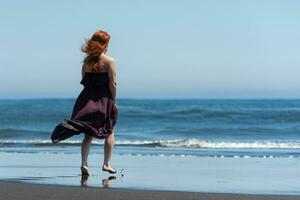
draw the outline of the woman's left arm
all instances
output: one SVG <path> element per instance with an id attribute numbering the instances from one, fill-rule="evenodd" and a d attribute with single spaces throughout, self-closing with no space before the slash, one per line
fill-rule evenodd
<path id="1" fill-rule="evenodd" d="M 81 73 L 83 79 L 85 72 L 85 68 L 83 64 L 82 66 Z"/>

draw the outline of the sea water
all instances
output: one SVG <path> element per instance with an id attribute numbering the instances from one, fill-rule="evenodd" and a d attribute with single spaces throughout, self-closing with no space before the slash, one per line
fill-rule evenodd
<path id="1" fill-rule="evenodd" d="M 115 154 L 142 155 L 173 156 L 228 157 L 241 158 L 255 157 L 268 158 L 284 157 L 293 159 L 300 157 L 300 100 L 290 100 L 286 99 L 272 100 L 262 99 L 258 100 L 242 99 L 232 99 L 180 100 L 118 99 L 119 116 L 115 131 Z M 54 153 L 75 154 L 79 153 L 83 135 L 76 135 L 55 145 L 50 140 L 51 134 L 55 126 L 66 118 L 70 118 L 75 99 L 1 99 L 0 104 L 0 152 L 7 152 L 36 153 L 43 152 Z M 90 154 L 103 153 L 104 140 L 94 138 Z"/>

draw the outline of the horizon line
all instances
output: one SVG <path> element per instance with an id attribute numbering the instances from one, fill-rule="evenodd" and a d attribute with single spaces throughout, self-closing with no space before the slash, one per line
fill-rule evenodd
<path id="1" fill-rule="evenodd" d="M 124 98 L 117 98 L 117 102 L 119 100 L 300 100 L 299 96 L 295 98 L 291 97 L 282 97 L 278 98 L 272 97 L 232 97 L 220 98 L 216 97 L 212 98 L 201 98 L 197 97 L 193 98 L 194 97 L 186 98 L 154 98 L 147 98 L 131 97 L 126 98 L 122 97 Z M 77 98 L 75 97 L 34 97 L 28 98 L 24 97 L 26 98 L 0 98 L 0 100 L 65 100 L 69 99 L 69 100 L 73 99 L 73 100 Z"/>

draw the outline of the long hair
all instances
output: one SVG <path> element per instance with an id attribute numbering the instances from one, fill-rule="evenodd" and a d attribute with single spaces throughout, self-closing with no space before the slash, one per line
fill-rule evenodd
<path id="1" fill-rule="evenodd" d="M 83 61 L 83 63 L 89 67 L 93 72 L 99 72 L 105 66 L 100 65 L 99 62 L 99 58 L 101 54 L 107 46 L 110 39 L 110 35 L 106 32 L 101 30 L 97 31 L 96 31 L 90 39 L 84 41 L 86 42 L 81 46 L 81 51 L 85 53 L 87 55 L 86 56 Z"/>

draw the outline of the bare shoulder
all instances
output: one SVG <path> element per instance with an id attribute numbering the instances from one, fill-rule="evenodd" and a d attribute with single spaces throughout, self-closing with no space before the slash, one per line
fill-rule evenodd
<path id="1" fill-rule="evenodd" d="M 101 56 L 101 60 L 102 58 L 104 62 L 110 66 L 113 65 L 115 65 L 115 61 L 116 62 L 114 58 L 109 56 L 105 54 L 104 54 L 102 55 Z"/>

